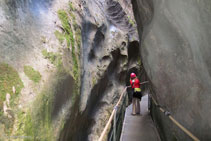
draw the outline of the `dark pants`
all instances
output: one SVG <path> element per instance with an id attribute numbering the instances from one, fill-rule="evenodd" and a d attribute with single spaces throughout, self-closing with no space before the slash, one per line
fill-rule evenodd
<path id="1" fill-rule="evenodd" d="M 134 92 L 133 95 L 133 97 L 137 98 L 141 100 L 142 97 L 142 93 L 140 92 Z"/>

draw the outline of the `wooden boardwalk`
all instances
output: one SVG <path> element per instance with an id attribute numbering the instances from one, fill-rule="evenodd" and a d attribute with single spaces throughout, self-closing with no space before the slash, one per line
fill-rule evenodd
<path id="1" fill-rule="evenodd" d="M 126 108 L 125 117 L 123 125 L 122 132 L 121 136 L 120 141 L 161 141 L 159 135 L 155 126 L 149 114 L 148 109 L 148 95 L 146 95 L 142 97 L 141 104 L 141 116 L 139 115 L 132 116 L 131 114 L 132 112 L 132 104 Z"/>

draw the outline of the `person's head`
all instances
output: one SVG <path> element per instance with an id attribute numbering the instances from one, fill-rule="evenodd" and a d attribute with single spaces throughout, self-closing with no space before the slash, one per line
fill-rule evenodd
<path id="1" fill-rule="evenodd" d="M 136 78 L 136 74 L 135 73 L 131 73 L 130 75 L 130 79 L 132 79 Z"/>

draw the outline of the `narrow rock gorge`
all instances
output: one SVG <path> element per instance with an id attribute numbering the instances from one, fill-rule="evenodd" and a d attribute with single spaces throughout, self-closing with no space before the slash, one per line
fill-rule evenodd
<path id="1" fill-rule="evenodd" d="M 134 71 L 142 81 L 149 80 L 143 89 L 153 95 L 161 106 L 165 107 L 181 124 L 202 140 L 210 140 L 211 121 L 209 117 L 211 84 L 210 78 L 211 70 L 210 52 L 211 22 L 211 2 L 207 0 L 189 0 L 185 1 L 179 0 L 63 0 L 0 0 L 0 139 L 5 141 L 40 140 L 52 141 L 56 140 L 65 141 L 81 141 L 88 140 L 93 141 L 98 140 L 124 87 L 129 84 L 129 74 Z M 151 116 L 156 125 L 162 140 L 190 140 L 190 138 L 186 135 L 154 107 L 151 108 Z"/>
<path id="2" fill-rule="evenodd" d="M 21 1 L 4 0 L 0 2 L 0 43 L 1 47 L 0 52 L 0 66 L 1 70 L 0 87 L 1 98 L 0 103 L 0 140 L 7 140 L 97 140 L 105 125 L 118 98 L 128 79 L 127 75 L 132 71 L 140 72 L 141 67 L 141 62 L 138 58 L 139 54 L 139 47 L 138 34 L 132 10 L 132 4 L 128 1 L 106 1 L 102 0 L 94 1 L 90 0 L 84 1 L 70 0 L 43 0 Z"/>

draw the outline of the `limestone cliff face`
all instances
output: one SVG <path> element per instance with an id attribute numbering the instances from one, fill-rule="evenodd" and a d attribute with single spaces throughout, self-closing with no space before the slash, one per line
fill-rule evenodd
<path id="1" fill-rule="evenodd" d="M 76 105 L 80 108 L 74 110 L 77 116 L 69 118 L 60 137 L 60 140 L 97 140 L 99 137 L 110 115 L 112 110 L 120 95 L 125 85 L 127 75 L 131 68 L 137 70 L 140 68 L 139 61 L 133 57 L 133 55 L 129 56 L 129 50 L 136 50 L 135 58 L 139 55 L 136 26 L 133 16 L 133 13 L 125 13 L 132 10 L 131 4 L 124 10 L 122 7 L 126 4 L 123 0 L 122 3 L 114 1 L 94 0 L 88 0 L 83 3 L 84 14 L 82 22 L 82 44 L 83 48 L 82 53 L 82 68 L 80 104 Z"/>
<path id="2" fill-rule="evenodd" d="M 210 114 L 211 103 L 210 105 L 211 95 L 211 88 L 210 90 L 211 82 L 211 67 L 210 54 L 211 50 L 210 46 L 211 42 L 210 38 L 211 34 L 210 30 L 211 26 L 211 8 L 210 10 L 211 2 L 208 0 L 200 0 L 202 1 L 194 0 L 190 1 L 174 0 L 134 0 L 133 3 L 134 11 L 138 27 L 141 42 L 141 54 L 144 66 L 148 76 L 152 82 L 154 91 L 158 101 L 161 105 L 165 106 L 178 121 L 194 134 L 202 140 L 210 140 L 211 138 L 210 132 L 211 128 Z M 163 135 L 163 139 L 168 140 L 172 140 L 176 138 L 178 140 L 188 140 L 188 137 L 185 135 L 176 127 L 158 112 L 158 116 L 155 117 Z"/>
<path id="3" fill-rule="evenodd" d="M 72 0 L 39 0 L 23 1 L 1 0 L 0 5 L 0 91 L 1 95 L 0 100 L 0 140 L 9 140 L 10 137 L 15 137 L 20 141 L 23 137 L 27 139 L 46 140 L 97 140 L 106 122 L 110 115 L 114 105 L 119 98 L 121 90 L 124 88 L 128 73 L 140 69 L 141 62 L 138 58 L 139 54 L 136 26 L 132 11 L 132 6 L 129 1 L 125 0 L 118 1 L 108 0 L 88 0 L 84 1 Z"/>
<path id="4" fill-rule="evenodd" d="M 56 140 L 58 137 L 65 122 L 66 116 L 70 114 L 70 108 L 75 102 L 77 95 L 79 95 L 80 69 L 80 62 L 79 58 L 81 42 L 80 21 L 79 15 L 81 10 L 77 3 L 73 1 L 71 3 L 67 0 L 58 1 L 56 0 L 43 0 L 21 1 L 4 0 L 0 2 L 0 62 L 1 74 L 0 83 L 1 87 L 0 92 L 1 95 L 0 100 L 0 140 L 15 140 L 14 135 L 19 141 L 23 138 L 42 140 Z"/>

